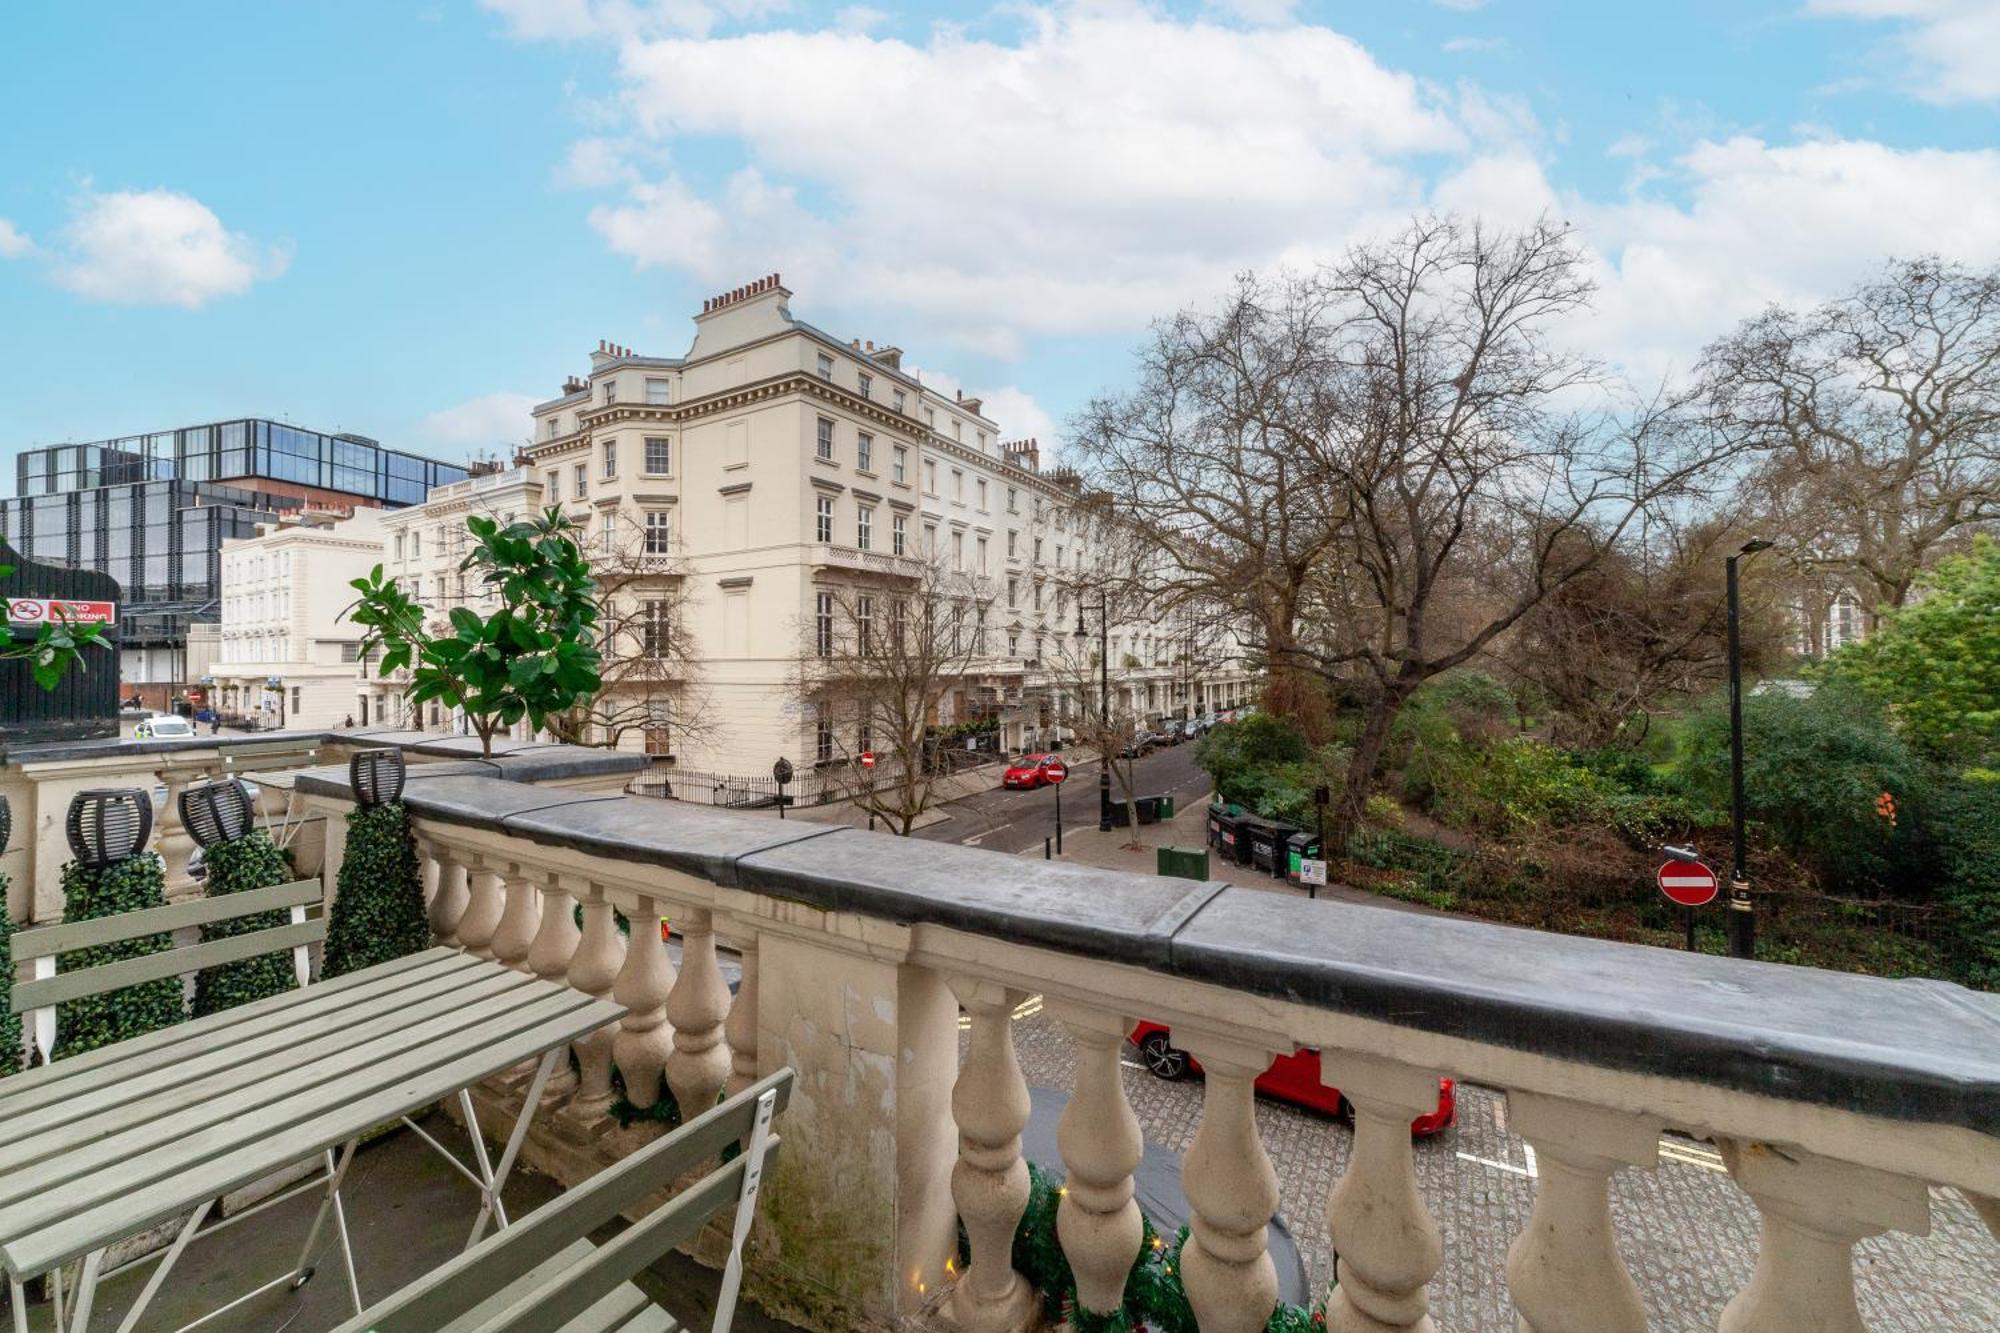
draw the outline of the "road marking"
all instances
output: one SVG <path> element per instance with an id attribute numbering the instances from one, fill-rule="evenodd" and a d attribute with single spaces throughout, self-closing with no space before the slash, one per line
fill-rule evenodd
<path id="1" fill-rule="evenodd" d="M 1127 1060 L 1121 1058 L 1120 1063 L 1123 1067 L 1145 1072 L 1149 1072 L 1147 1068 L 1143 1063 Z"/>
<path id="2" fill-rule="evenodd" d="M 1532 1178 L 1536 1177 L 1538 1173 L 1538 1165 L 1536 1153 L 1531 1144 L 1524 1141 L 1522 1145 L 1522 1149 L 1528 1175 Z"/>
<path id="3" fill-rule="evenodd" d="M 1661 1138 L 1659 1146 L 1660 1155 L 1665 1159 L 1718 1173 L 1727 1174 L 1727 1169 L 1719 1153 L 1686 1140 L 1674 1138 Z"/>
<path id="4" fill-rule="evenodd" d="M 1033 1016 L 1042 1011 L 1044 1003 L 1042 995 L 1036 994 L 1031 996 L 1012 1011 L 1012 1019 L 1017 1022 Z M 962 1031 L 970 1030 L 971 1025 L 970 1015 L 960 1014 L 958 1020 L 958 1028 Z"/>
<path id="5" fill-rule="evenodd" d="M 1535 1179 L 1535 1173 L 1532 1169 L 1520 1167 L 1459 1151 L 1455 1155 L 1460 1159 L 1494 1169 L 1531 1179 Z"/>

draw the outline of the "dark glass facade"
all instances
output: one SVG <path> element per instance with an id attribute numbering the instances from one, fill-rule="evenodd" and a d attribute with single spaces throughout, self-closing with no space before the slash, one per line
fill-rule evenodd
<path id="1" fill-rule="evenodd" d="M 136 482 L 174 480 L 197 482 L 273 480 L 342 494 L 367 503 L 393 508 L 422 502 L 430 488 L 466 479 L 466 467 L 389 449 L 361 436 L 326 434 L 274 421 L 245 419 L 83 444 L 66 444 L 25 451 L 17 457 L 17 495 L 31 497 Z"/>
<path id="2" fill-rule="evenodd" d="M 240 420 L 85 444 L 67 444 L 25 451 L 17 458 L 18 496 L 0 500 L 0 532 L 30 559 L 109 573 L 121 586 L 121 640 L 130 647 L 183 645 L 188 623 L 219 619 L 220 547 L 228 539 L 255 536 L 258 524 L 309 504 L 344 503 L 394 508 L 422 502 L 430 488 L 466 478 L 465 467 L 392 450 L 357 436 L 332 436 L 268 420 Z"/>

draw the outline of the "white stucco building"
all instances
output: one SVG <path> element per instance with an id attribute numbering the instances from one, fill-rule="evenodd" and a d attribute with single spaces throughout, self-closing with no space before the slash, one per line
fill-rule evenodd
<path id="1" fill-rule="evenodd" d="M 227 718 L 254 719 L 258 727 L 335 728 L 353 715 L 360 629 L 347 621 L 343 613 L 356 597 L 349 584 L 383 559 L 382 510 L 362 508 L 347 517 L 314 510 L 261 527 L 259 535 L 222 544 L 219 642 L 204 681 L 212 704 Z"/>

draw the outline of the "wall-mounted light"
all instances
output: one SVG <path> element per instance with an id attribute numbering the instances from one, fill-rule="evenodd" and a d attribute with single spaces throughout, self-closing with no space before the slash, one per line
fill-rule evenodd
<path id="1" fill-rule="evenodd" d="M 250 796 L 240 780 L 232 777 L 220 779 L 187 787 L 180 795 L 180 810 L 182 822 L 197 845 L 205 849 L 237 840 L 247 835 L 253 827 L 254 809 Z"/>
<path id="2" fill-rule="evenodd" d="M 136 788 L 89 789 L 75 795 L 67 812 L 66 837 L 76 861 L 88 868 L 101 868 L 127 859 L 143 850 L 150 836 L 153 818 L 152 803 L 148 793 Z"/>
<path id="3" fill-rule="evenodd" d="M 350 783 L 358 806 L 368 808 L 397 801 L 403 790 L 406 773 L 405 759 L 402 751 L 395 747 L 357 750 L 350 759 Z"/>

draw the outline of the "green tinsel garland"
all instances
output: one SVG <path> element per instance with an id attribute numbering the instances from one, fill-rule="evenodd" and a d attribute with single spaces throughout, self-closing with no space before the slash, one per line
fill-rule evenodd
<path id="1" fill-rule="evenodd" d="M 1195 1317 L 1180 1276 L 1181 1253 L 1190 1232 L 1183 1226 L 1170 1242 L 1158 1234 L 1149 1218 L 1142 1216 L 1143 1243 L 1126 1283 L 1123 1309 L 1108 1315 L 1095 1314 L 1078 1305 L 1075 1278 L 1061 1246 L 1056 1227 L 1063 1182 L 1036 1164 L 1029 1163 L 1030 1198 L 1016 1232 L 1011 1259 L 1014 1268 L 1043 1294 L 1046 1316 L 1053 1325 L 1066 1318 L 1073 1333 L 1130 1333 L 1143 1325 L 1154 1333 L 1198 1333 Z M 1309 1333 L 1324 1326 L 1324 1298 L 1311 1309 L 1280 1303 L 1270 1317 L 1264 1333 Z M 969 1245 L 960 1227 L 960 1267 L 969 1263 Z"/>
<path id="2" fill-rule="evenodd" d="M 21 1016 L 11 1011 L 11 991 L 14 975 L 14 965 L 11 952 L 11 937 L 14 927 L 7 905 L 8 877 L 0 874 L 0 1077 L 20 1072 L 23 1048 L 23 1026 Z"/>
<path id="3" fill-rule="evenodd" d="M 109 993 L 85 997 L 59 1006 L 55 1059 L 67 1058 L 179 1023 L 187 1016 L 181 979 L 171 977 Z M 156 854 L 143 853 L 107 867 L 91 870 L 71 861 L 62 871 L 65 921 L 76 922 L 165 905 L 164 868 Z M 172 947 L 171 935 L 163 934 L 75 951 L 60 958 L 59 971 L 68 972 L 166 951 Z"/>
<path id="4" fill-rule="evenodd" d="M 198 973 L 193 1013 L 199 1017 L 295 989 L 297 982 L 290 950 L 251 957 Z M 206 872 L 205 894 L 210 898 L 288 883 L 293 877 L 289 854 L 275 845 L 264 830 L 256 829 L 237 839 L 204 849 Z M 278 910 L 206 924 L 200 929 L 203 943 L 285 926 L 290 921 L 288 911 Z"/>
<path id="5" fill-rule="evenodd" d="M 349 816 L 344 855 L 337 881 L 337 891 L 330 915 L 322 976 L 332 978 L 421 951 L 431 944 L 416 853 L 405 806 L 398 802 L 354 810 Z"/>

